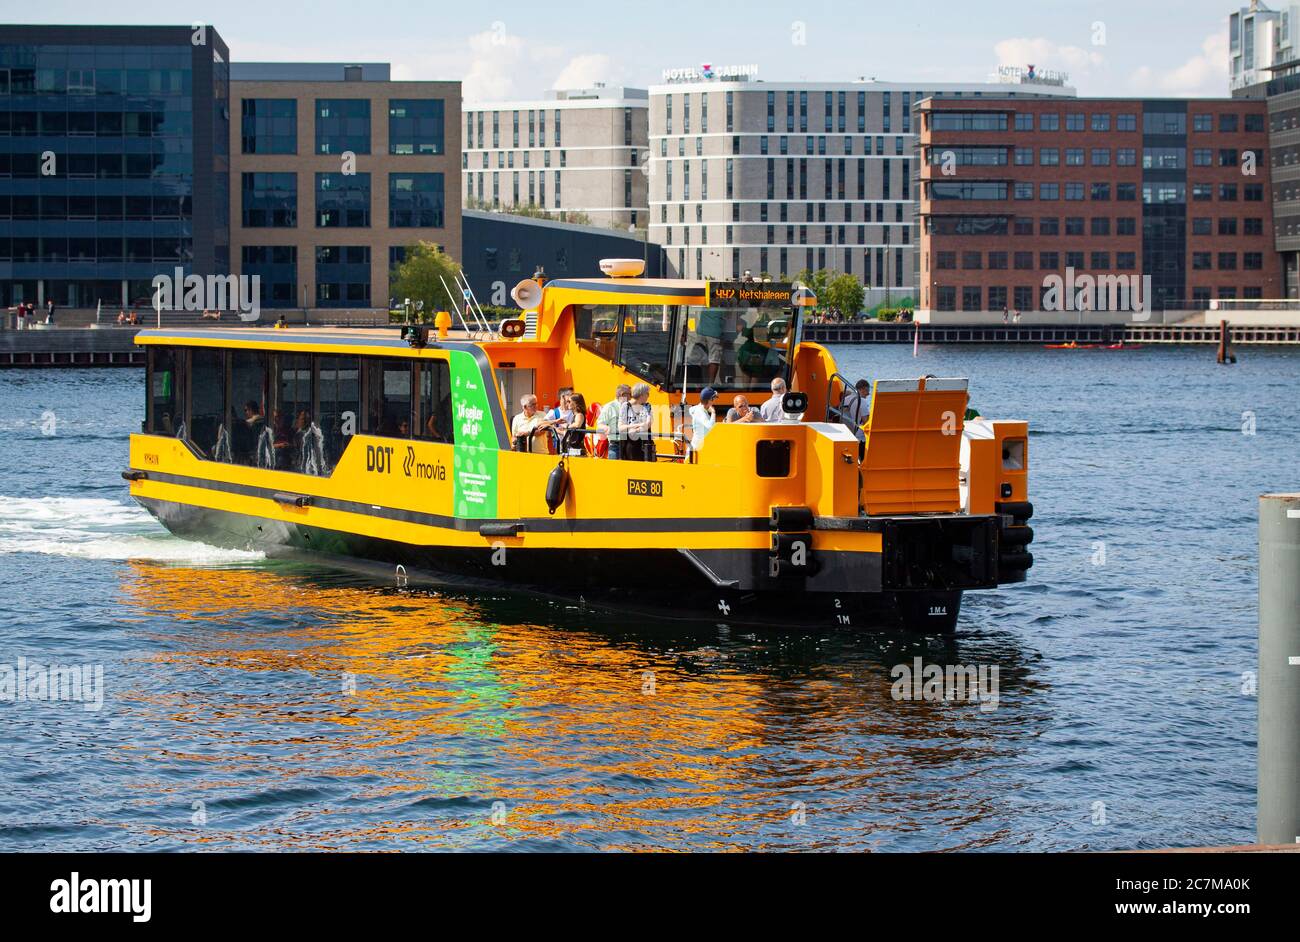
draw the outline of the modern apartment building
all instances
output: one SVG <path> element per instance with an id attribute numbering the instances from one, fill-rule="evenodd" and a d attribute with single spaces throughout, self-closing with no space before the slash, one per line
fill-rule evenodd
<path id="1" fill-rule="evenodd" d="M 644 227 L 648 213 L 647 184 L 643 163 L 647 148 L 647 92 L 643 89 L 597 85 L 593 88 L 554 91 L 548 100 L 466 104 L 464 110 L 464 145 L 461 158 L 465 205 L 482 209 L 535 207 L 554 217 L 620 228 Z"/>
<path id="2" fill-rule="evenodd" d="M 988 96 L 1060 99 L 1075 94 L 1060 78 L 1045 82 L 1021 75 L 1016 84 L 774 83 L 752 80 L 705 80 L 692 78 L 650 88 L 650 240 L 663 248 L 668 274 L 685 277 L 736 278 L 746 271 L 790 278 L 803 269 L 833 269 L 858 276 L 868 286 L 868 301 L 916 295 L 916 248 L 918 103 L 925 98 L 980 99 Z"/>
<path id="3" fill-rule="evenodd" d="M 1268 81 L 1276 67 L 1295 60 L 1300 44 L 1296 40 L 1295 32 L 1300 14 L 1300 4 L 1286 4 L 1276 11 L 1255 0 L 1249 6 L 1241 8 L 1229 16 L 1230 89 L 1234 91 Z"/>
<path id="4" fill-rule="evenodd" d="M 237 63 L 232 67 L 230 88 L 231 220 L 232 267 L 235 274 L 260 275 L 263 307 L 380 308 L 389 304 L 389 272 L 414 240 L 433 242 L 458 259 L 461 255 L 460 82 L 393 82 L 387 64 Z"/>
<path id="5" fill-rule="evenodd" d="M 1274 248 L 1266 102 L 1256 99 L 1080 99 L 1066 101 L 930 100 L 920 104 L 921 156 L 921 300 L 917 312 L 1043 310 L 1050 277 L 1150 276 L 1150 306 L 1154 311 L 1205 309 L 1213 299 L 1276 298 L 1282 287 L 1279 260 Z"/>
<path id="6" fill-rule="evenodd" d="M 150 295 L 153 275 L 180 267 L 187 272 L 227 273 L 230 265 L 229 182 L 229 51 L 213 27 L 5 26 L 0 27 L 0 307 L 51 300 L 61 307 L 121 306 Z"/>

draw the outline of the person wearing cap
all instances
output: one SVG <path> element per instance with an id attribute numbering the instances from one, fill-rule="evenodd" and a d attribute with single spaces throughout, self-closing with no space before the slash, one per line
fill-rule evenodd
<path id="1" fill-rule="evenodd" d="M 690 447 L 690 453 L 693 454 L 699 450 L 705 437 L 717 422 L 717 413 L 714 407 L 717 396 L 716 391 L 711 387 L 706 386 L 700 393 L 700 402 L 689 409 Z"/>

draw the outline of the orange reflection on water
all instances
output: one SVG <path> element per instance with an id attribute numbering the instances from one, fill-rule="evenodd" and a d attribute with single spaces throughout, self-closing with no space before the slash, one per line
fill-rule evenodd
<path id="1" fill-rule="evenodd" d="M 481 602 L 329 582 L 264 568 L 192 569 L 132 563 L 121 586 L 125 602 L 141 615 L 141 632 L 166 651 L 150 656 L 159 673 L 159 685 L 126 696 L 166 731 L 171 744 L 148 752 L 161 768 L 157 787 L 178 802 L 206 801 L 208 823 L 192 829 L 151 829 L 175 840 L 220 846 L 309 849 L 407 846 L 482 847 L 526 839 L 538 846 L 725 849 L 787 843 L 792 792 L 815 795 L 830 777 L 843 814 L 916 800 L 915 779 L 928 765 L 995 748 L 974 743 L 949 709 L 929 703 L 893 703 L 884 684 L 814 661 L 800 677 L 782 677 L 711 645 L 640 644 L 600 632 L 541 624 L 495 624 Z M 902 755 L 896 738 L 944 739 L 938 755 Z M 871 745 L 873 731 L 888 734 L 889 744 Z M 834 737 L 837 728 L 861 735 Z"/>

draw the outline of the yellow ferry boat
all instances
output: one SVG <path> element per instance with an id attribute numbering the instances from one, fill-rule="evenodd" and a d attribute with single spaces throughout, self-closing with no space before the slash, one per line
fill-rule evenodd
<path id="1" fill-rule="evenodd" d="M 220 327 L 143 330 L 135 340 L 147 349 L 146 414 L 141 433 L 131 436 L 128 479 L 132 496 L 176 535 L 227 547 L 327 554 L 388 566 L 400 578 L 539 592 L 670 618 L 708 618 L 730 623 L 953 630 L 963 592 L 1022 581 L 1032 563 L 1026 422 L 967 419 L 967 380 L 930 377 L 874 381 L 861 434 L 844 423 L 841 406 L 852 388 L 824 347 L 800 340 L 800 315 L 812 296 L 792 284 L 649 279 L 616 264 L 635 276 L 520 283 L 515 295 L 528 310 L 491 330 Z M 644 461 L 602 459 L 601 431 L 568 435 L 561 449 L 511 439 L 511 417 L 531 392 L 547 407 L 566 386 L 583 394 L 593 414 L 623 385 L 647 384 L 652 426 Z M 723 415 L 737 394 L 767 400 L 778 378 L 792 390 L 767 405 L 778 421 L 717 422 L 694 449 L 685 447 L 688 410 L 711 384 Z"/>

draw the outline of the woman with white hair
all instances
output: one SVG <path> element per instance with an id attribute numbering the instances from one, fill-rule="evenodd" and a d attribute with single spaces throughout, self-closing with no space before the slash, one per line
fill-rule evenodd
<path id="1" fill-rule="evenodd" d="M 624 436 L 621 449 L 621 458 L 625 460 L 642 461 L 656 461 L 656 451 L 650 431 L 652 422 L 652 413 L 648 401 L 651 387 L 645 383 L 639 383 L 632 387 L 630 400 L 621 404 L 618 423 L 619 432 Z"/>

